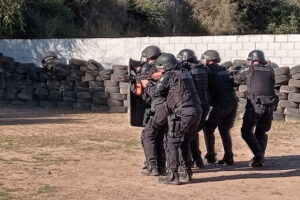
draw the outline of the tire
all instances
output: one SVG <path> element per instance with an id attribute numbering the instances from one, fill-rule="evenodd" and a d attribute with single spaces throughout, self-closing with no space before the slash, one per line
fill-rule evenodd
<path id="1" fill-rule="evenodd" d="M 114 70 L 113 74 L 121 76 L 125 76 L 128 75 L 128 71 L 126 70 Z"/>
<path id="2" fill-rule="evenodd" d="M 276 121 L 284 121 L 285 119 L 285 114 L 276 112 L 274 112 L 273 115 L 273 120 Z"/>
<path id="3" fill-rule="evenodd" d="M 290 79 L 288 85 L 293 87 L 300 88 L 300 80 Z"/>
<path id="4" fill-rule="evenodd" d="M 119 101 L 120 100 L 114 100 L 110 99 L 108 103 L 110 106 L 123 106 L 124 105 L 124 101 L 123 100 Z"/>
<path id="5" fill-rule="evenodd" d="M 89 99 L 93 97 L 91 93 L 89 92 L 77 92 L 76 97 L 80 99 Z"/>
<path id="6" fill-rule="evenodd" d="M 290 78 L 289 75 L 278 75 L 280 76 L 275 76 L 275 84 L 278 85 L 283 85 L 287 84 Z"/>
<path id="7" fill-rule="evenodd" d="M 93 96 L 95 99 L 95 97 L 98 98 L 107 99 L 108 97 L 108 95 L 104 92 L 95 92 Z"/>
<path id="8" fill-rule="evenodd" d="M 114 70 L 128 70 L 128 66 L 124 65 L 113 65 L 112 68 Z"/>
<path id="9" fill-rule="evenodd" d="M 89 88 L 95 88 L 100 87 L 104 87 L 104 82 L 102 81 L 89 81 Z"/>
<path id="10" fill-rule="evenodd" d="M 278 107 L 277 108 L 276 112 L 279 113 L 284 113 L 284 110 L 287 108 Z"/>
<path id="11" fill-rule="evenodd" d="M 122 76 L 114 74 L 111 74 L 111 80 L 116 82 L 120 82 L 122 78 Z"/>
<path id="12" fill-rule="evenodd" d="M 87 67 L 91 70 L 93 71 L 98 70 L 103 70 L 104 69 L 102 65 L 96 61 L 91 59 L 87 61 L 89 62 L 88 63 Z"/>
<path id="13" fill-rule="evenodd" d="M 89 92 L 93 93 L 98 92 L 105 92 L 105 87 L 96 87 L 94 88 L 89 88 Z"/>
<path id="14" fill-rule="evenodd" d="M 287 66 L 283 67 L 281 67 L 274 70 L 275 76 L 284 75 L 289 75 L 290 71 L 289 67 Z"/>
<path id="15" fill-rule="evenodd" d="M 242 98 L 246 97 L 246 94 L 244 92 L 236 91 L 236 93 L 237 97 Z"/>
<path id="16" fill-rule="evenodd" d="M 74 103 L 73 106 L 74 109 L 80 109 L 87 110 L 91 109 L 91 104 L 89 103 Z"/>
<path id="17" fill-rule="evenodd" d="M 96 80 L 96 77 L 90 75 L 86 75 L 81 77 L 81 81 L 85 82 L 94 81 Z"/>
<path id="18" fill-rule="evenodd" d="M 97 82 L 98 81 L 102 81 L 109 80 L 111 79 L 111 76 L 109 75 L 100 75 L 96 77 Z"/>
<path id="19" fill-rule="evenodd" d="M 108 87 L 119 87 L 119 84 L 122 85 L 118 82 L 117 82 L 109 80 L 105 80 L 104 83 L 105 86 Z"/>
<path id="20" fill-rule="evenodd" d="M 245 92 L 243 93 L 247 92 L 247 85 L 240 85 L 239 88 L 239 92 Z"/>
<path id="21" fill-rule="evenodd" d="M 300 93 L 300 89 L 295 87 L 284 85 L 280 87 L 280 93 Z"/>
<path id="22" fill-rule="evenodd" d="M 87 66 L 88 65 L 88 61 L 78 59 L 72 58 L 69 60 L 69 65 L 82 66 Z"/>
<path id="23" fill-rule="evenodd" d="M 91 106 L 91 110 L 93 111 L 102 112 L 107 112 L 109 110 L 109 106 L 107 105 L 96 104 L 92 104 Z"/>
<path id="24" fill-rule="evenodd" d="M 129 92 L 129 89 L 128 88 L 124 88 L 120 87 L 120 93 L 122 94 L 126 94 L 126 96 Z"/>
<path id="25" fill-rule="evenodd" d="M 276 93 L 277 97 L 278 95 L 279 100 L 287 100 L 288 98 L 288 94 L 286 93 Z"/>
<path id="26" fill-rule="evenodd" d="M 86 66 L 80 66 L 80 71 L 85 72 L 86 72 L 90 69 Z"/>
<path id="27" fill-rule="evenodd" d="M 113 73 L 113 70 L 111 69 L 105 69 L 101 71 L 100 70 L 99 75 L 109 75 Z"/>
<path id="28" fill-rule="evenodd" d="M 236 60 L 234 60 L 233 63 L 233 69 L 235 69 L 239 66 L 248 64 L 247 63 L 247 61 L 246 60 L 238 59 Z"/>
<path id="29" fill-rule="evenodd" d="M 233 63 L 230 61 L 228 61 L 221 64 L 221 66 L 225 67 L 227 69 L 232 66 L 233 66 Z"/>
<path id="30" fill-rule="evenodd" d="M 296 108 L 285 108 L 284 110 L 284 114 L 289 114 L 287 115 L 292 114 L 300 114 L 300 109 Z"/>
<path id="31" fill-rule="evenodd" d="M 288 101 L 289 100 L 280 100 L 278 106 L 284 108 L 298 108 L 299 105 L 297 103 Z"/>
<path id="32" fill-rule="evenodd" d="M 299 123 L 300 121 L 300 114 L 287 114 L 285 117 L 285 121 L 288 122 L 295 123 Z"/>
<path id="33" fill-rule="evenodd" d="M 300 73 L 299 73 L 292 75 L 292 79 L 299 80 L 300 80 Z"/>
<path id="34" fill-rule="evenodd" d="M 119 106 L 110 106 L 109 111 L 111 113 L 126 113 L 127 111 L 127 107 Z"/>
<path id="35" fill-rule="evenodd" d="M 130 83 L 123 82 L 119 82 L 121 83 L 119 84 L 120 88 L 124 88 L 128 89 L 130 87 Z"/>
<path id="36" fill-rule="evenodd" d="M 120 92 L 120 88 L 118 87 L 105 87 L 105 92 L 112 93 L 119 93 Z"/>
<path id="37" fill-rule="evenodd" d="M 300 103 L 300 93 L 289 93 L 288 98 L 289 101 L 292 102 Z"/>
<path id="38" fill-rule="evenodd" d="M 290 70 L 291 75 L 293 75 L 299 73 L 300 73 L 300 65 L 299 65 L 292 67 Z"/>
<path id="39" fill-rule="evenodd" d="M 127 95 L 122 94 L 118 93 L 111 93 L 110 95 L 110 99 L 115 100 L 121 101 L 126 100 L 127 100 Z"/>

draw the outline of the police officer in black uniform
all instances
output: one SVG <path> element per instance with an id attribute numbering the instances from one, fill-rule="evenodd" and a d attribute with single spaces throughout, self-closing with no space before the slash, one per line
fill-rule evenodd
<path id="1" fill-rule="evenodd" d="M 190 72 L 193 78 L 196 89 L 199 97 L 202 104 L 202 111 L 203 111 L 198 131 L 200 131 L 203 129 L 205 120 L 208 114 L 210 107 L 209 103 L 208 80 L 208 73 L 206 67 L 198 61 L 194 51 L 189 49 L 183 49 L 178 53 L 177 57 L 180 61 L 182 64 L 182 66 Z M 203 161 L 201 156 L 201 152 L 199 146 L 199 134 L 196 134 L 196 138 L 191 142 L 191 151 L 193 159 L 195 163 L 198 168 L 203 168 L 204 166 Z"/>
<path id="2" fill-rule="evenodd" d="M 218 127 L 221 137 L 223 145 L 224 150 L 224 154 L 223 159 L 219 160 L 218 163 L 221 164 L 233 165 L 234 163 L 232 148 L 232 142 L 230 133 L 230 129 L 233 127 L 236 115 L 237 109 L 238 103 L 237 105 L 238 100 L 234 91 L 233 82 L 230 78 L 228 73 L 226 69 L 218 64 L 221 60 L 218 52 L 214 50 L 207 50 L 202 54 L 202 58 L 204 63 L 208 68 L 208 84 L 209 92 L 211 99 L 211 106 L 213 107 L 205 124 L 204 131 L 207 153 L 205 157 L 210 164 L 216 162 L 216 155 L 214 146 L 215 142 L 214 130 Z"/>
<path id="3" fill-rule="evenodd" d="M 145 91 L 144 95 L 150 105 L 146 110 L 144 118 L 144 125 L 145 127 L 142 132 L 142 142 L 147 162 L 147 167 L 143 169 L 142 174 L 156 176 L 165 174 L 165 165 L 166 161 L 163 140 L 164 135 L 167 131 L 168 128 L 167 123 L 167 114 L 165 105 L 166 97 L 161 97 L 151 96 Z M 146 59 L 146 63 L 141 67 L 140 74 L 152 74 L 156 71 L 155 62 L 157 57 L 161 55 L 161 52 L 159 48 L 155 46 L 147 46 L 142 52 L 142 58 Z"/>
<path id="4" fill-rule="evenodd" d="M 160 80 L 155 85 L 146 80 L 142 82 L 146 89 L 147 93 L 154 97 L 166 97 L 166 104 L 169 114 L 168 119 L 169 129 L 166 135 L 165 140 L 168 155 L 167 156 L 169 170 L 167 176 L 163 177 L 159 177 L 159 182 L 166 184 L 172 184 L 176 185 L 180 184 L 179 180 L 178 167 L 180 163 L 183 167 L 184 171 L 181 175 L 180 181 L 187 182 L 191 180 L 192 173 L 191 166 L 192 164 L 190 156 L 190 142 L 194 138 L 198 128 L 202 113 L 200 100 L 197 94 L 192 77 L 188 71 L 182 68 L 181 68 L 174 55 L 168 53 L 164 53 L 156 60 L 156 67 L 158 68 L 162 67 L 165 71 Z"/>
<path id="5" fill-rule="evenodd" d="M 272 67 L 266 66 L 267 62 L 262 51 L 258 50 L 255 50 L 250 52 L 247 59 L 249 63 L 249 65 L 239 70 L 237 74 L 234 78 L 235 83 L 239 84 L 243 83 L 247 85 L 247 100 L 246 109 L 244 114 L 242 128 L 241 127 L 242 137 L 250 148 L 254 155 L 253 159 L 250 161 L 249 166 L 254 167 L 263 167 L 264 160 L 264 156 L 268 139 L 268 135 L 265 133 L 270 130 L 273 117 L 273 112 L 276 108 L 278 103 L 278 98 L 275 93 L 274 89 L 275 81 L 274 71 Z M 254 132 L 253 134 L 254 127 L 256 127 Z"/>

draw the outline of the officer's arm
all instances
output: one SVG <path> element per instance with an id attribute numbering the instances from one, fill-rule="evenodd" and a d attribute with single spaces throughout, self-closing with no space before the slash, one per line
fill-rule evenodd
<path id="1" fill-rule="evenodd" d="M 246 82 L 247 72 L 249 71 L 249 67 L 247 66 L 244 67 L 243 66 L 233 78 L 235 84 L 239 85 L 240 84 L 246 84 Z"/>
<path id="2" fill-rule="evenodd" d="M 169 83 L 169 76 L 166 72 L 159 80 L 156 84 L 154 84 L 150 82 L 147 85 L 145 89 L 147 93 L 148 94 L 152 97 L 156 97 L 164 95 L 168 87 Z"/>

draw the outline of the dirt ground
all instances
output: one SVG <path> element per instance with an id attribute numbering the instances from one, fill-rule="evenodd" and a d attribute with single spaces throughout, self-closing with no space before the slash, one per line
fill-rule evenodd
<path id="1" fill-rule="evenodd" d="M 166 200 L 183 199 L 224 199 L 228 200 L 235 199 L 264 199 L 273 200 L 300 199 L 300 124 L 292 124 L 275 121 L 269 134 L 269 143 L 267 148 L 265 168 L 259 170 L 246 167 L 252 155 L 240 135 L 241 120 L 237 120 L 232 132 L 233 143 L 236 166 L 206 165 L 204 170 L 195 169 L 192 183 L 178 186 L 172 186 L 159 184 L 156 177 L 143 177 L 140 172 L 144 158 L 140 142 L 140 128 L 131 127 L 128 122 L 128 114 L 95 113 L 75 111 L 64 111 L 49 109 L 0 108 L 0 200 L 18 199 L 25 200 L 55 200 L 78 199 L 82 200 L 123 199 L 162 199 Z M 220 159 L 223 153 L 219 134 L 216 132 L 216 148 Z M 205 154 L 205 147 L 203 143 L 203 134 L 200 132 L 201 144 L 201 149 Z"/>

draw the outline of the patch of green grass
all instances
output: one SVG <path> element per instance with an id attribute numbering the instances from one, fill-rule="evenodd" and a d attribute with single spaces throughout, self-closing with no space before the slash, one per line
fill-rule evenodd
<path id="1" fill-rule="evenodd" d="M 0 189 L 0 200 L 8 200 L 12 199 L 11 195 L 7 192 Z"/>
<path id="2" fill-rule="evenodd" d="M 38 194 L 49 194 L 54 193 L 58 191 L 58 188 L 54 186 L 45 185 L 45 186 L 40 187 L 37 191 Z"/>
<path id="3" fill-rule="evenodd" d="M 100 153 L 107 153 L 113 151 L 120 148 L 119 147 L 118 145 L 100 145 L 98 149 Z"/>
<path id="4" fill-rule="evenodd" d="M 86 152 L 91 152 L 96 150 L 96 148 L 91 146 L 86 147 L 80 149 L 83 151 Z"/>
<path id="5" fill-rule="evenodd" d="M 121 145 L 122 144 L 127 148 L 138 147 L 136 146 L 140 145 L 140 141 L 132 139 L 130 140 L 121 141 Z"/>

